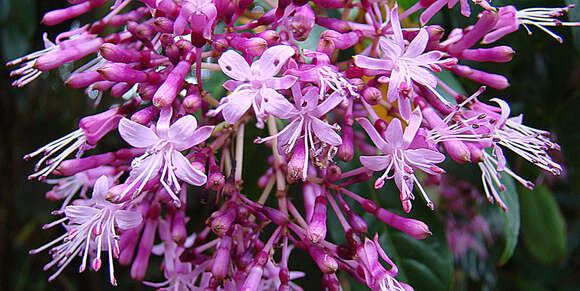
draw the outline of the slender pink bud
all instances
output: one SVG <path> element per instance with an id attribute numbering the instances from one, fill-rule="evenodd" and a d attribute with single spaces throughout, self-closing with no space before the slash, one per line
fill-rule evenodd
<path id="1" fill-rule="evenodd" d="M 471 162 L 470 152 L 466 145 L 461 141 L 451 136 L 444 141 L 441 141 L 447 152 L 453 160 L 459 163 Z M 446 125 L 438 114 L 429 106 L 426 106 L 422 108 L 423 117 L 429 124 L 431 128 L 436 130 L 442 134 L 449 134 L 449 132 Z"/>
<path id="2" fill-rule="evenodd" d="M 232 238 L 229 236 L 223 236 L 220 241 L 218 246 L 216 249 L 216 255 L 214 259 L 212 264 L 211 271 L 216 280 L 220 281 L 225 278 L 229 270 L 231 253 L 230 254 L 232 243 Z"/>
<path id="3" fill-rule="evenodd" d="M 125 64 L 119 63 L 109 63 L 102 66 L 97 70 L 102 77 L 107 80 L 117 82 L 122 82 L 135 83 L 144 82 L 148 80 L 148 74 L 145 72 L 131 68 L 131 66 Z"/>
<path id="4" fill-rule="evenodd" d="M 158 115 L 159 111 L 160 110 L 153 106 L 149 106 L 147 107 L 142 109 L 138 111 L 131 116 L 131 120 L 143 125 L 147 125 L 148 124 Z"/>
<path id="5" fill-rule="evenodd" d="M 133 262 L 130 272 L 133 279 L 140 281 L 144 279 L 147 268 L 148 267 L 149 259 L 154 242 L 155 238 L 155 233 L 157 228 L 158 222 L 158 218 L 157 217 L 153 218 L 146 218 L 145 225 L 144 229 L 135 259 Z"/>
<path id="6" fill-rule="evenodd" d="M 312 218 L 308 226 L 307 232 L 307 236 L 310 241 L 314 244 L 316 244 L 325 238 L 327 230 L 326 223 L 326 213 L 327 203 L 325 195 L 321 195 L 316 198 L 315 202 L 314 211 Z"/>
<path id="7" fill-rule="evenodd" d="M 345 33 L 351 31 L 352 29 L 349 23 L 346 21 L 334 18 L 320 17 L 316 17 L 316 24 L 317 24 L 326 28 L 337 31 L 343 33 Z"/>
<path id="8" fill-rule="evenodd" d="M 42 24 L 46 25 L 51 26 L 58 24 L 69 19 L 72 19 L 84 14 L 94 8 L 99 6 L 103 4 L 107 0 L 89 0 L 82 3 L 77 4 L 63 9 L 54 10 L 49 12 L 44 15 L 42 20 Z"/>
<path id="9" fill-rule="evenodd" d="M 507 46 L 495 46 L 497 47 L 474 49 L 467 49 L 461 52 L 458 57 L 467 60 L 482 62 L 488 61 L 493 62 L 510 62 L 515 54 L 515 51 L 511 47 Z"/>
<path id="10" fill-rule="evenodd" d="M 381 92 L 378 88 L 374 87 L 368 87 L 363 90 L 362 95 L 364 99 L 368 104 L 373 105 L 377 105 L 381 101 L 383 97 Z"/>
<path id="11" fill-rule="evenodd" d="M 296 142 L 293 153 L 288 164 L 287 173 L 287 179 L 289 183 L 294 183 L 301 179 L 305 180 L 307 171 L 307 155 L 303 141 L 301 140 Z"/>
<path id="12" fill-rule="evenodd" d="M 477 70 L 464 65 L 456 65 L 448 68 L 451 72 L 461 77 L 464 77 L 483 84 L 488 85 L 493 88 L 502 90 L 510 86 L 509 82 L 506 77 L 497 74 L 489 73 Z"/>
<path id="13" fill-rule="evenodd" d="M 236 208 L 232 207 L 226 207 L 225 209 L 214 212 L 206 222 L 206 224 L 210 226 L 212 230 L 216 235 L 221 236 L 225 235 L 230 229 L 236 217 Z"/>
<path id="14" fill-rule="evenodd" d="M 139 62 L 141 59 L 141 55 L 139 51 L 128 49 L 123 48 L 118 45 L 107 43 L 104 44 L 99 47 L 99 52 L 103 58 L 112 62 L 121 63 L 128 63 Z"/>
<path id="15" fill-rule="evenodd" d="M 56 170 L 60 174 L 66 176 L 70 176 L 82 171 L 108 164 L 116 159 L 115 154 L 110 152 L 102 154 L 90 156 L 85 158 L 66 160 L 61 163 Z"/>
<path id="16" fill-rule="evenodd" d="M 113 129 L 117 128 L 119 120 L 123 117 L 120 113 L 119 115 L 117 108 L 113 108 L 103 112 L 95 115 L 89 116 L 82 118 L 79 122 L 79 126 L 84 132 L 87 139 L 88 143 L 94 145 L 105 135 Z"/>
<path id="17" fill-rule="evenodd" d="M 429 229 L 427 225 L 421 221 L 413 219 L 401 217 L 390 212 L 383 208 L 379 208 L 376 212 L 375 215 L 378 219 L 391 226 L 400 230 L 410 236 L 416 239 L 423 239 L 427 237 L 432 234 Z"/>
<path id="18" fill-rule="evenodd" d="M 100 74 L 96 71 L 89 71 L 85 72 L 72 74 L 65 83 L 66 86 L 77 89 L 86 87 L 90 85 L 99 81 L 103 81 L 103 79 Z"/>
<path id="19" fill-rule="evenodd" d="M 326 274 L 331 274 L 336 272 L 338 268 L 338 264 L 336 260 L 331 256 L 321 247 L 317 245 L 312 245 L 307 249 L 310 255 L 316 263 L 321 271 Z"/>
<path id="20" fill-rule="evenodd" d="M 313 2 L 323 8 L 327 9 L 331 8 L 332 9 L 344 8 L 346 0 L 314 0 Z"/>
<path id="21" fill-rule="evenodd" d="M 463 36 L 459 41 L 448 46 L 447 49 L 448 52 L 453 55 L 460 53 L 460 52 L 473 46 L 489 32 L 493 29 L 499 18 L 499 14 L 495 12 L 485 11 L 480 14 L 482 15 L 471 30 L 465 34 Z"/>
<path id="22" fill-rule="evenodd" d="M 181 90 L 185 78 L 191 69 L 191 63 L 184 60 L 179 62 L 167 77 L 166 81 L 162 84 L 156 92 L 153 98 L 153 103 L 156 107 L 161 108 L 168 106 L 173 103 L 174 99 Z"/>

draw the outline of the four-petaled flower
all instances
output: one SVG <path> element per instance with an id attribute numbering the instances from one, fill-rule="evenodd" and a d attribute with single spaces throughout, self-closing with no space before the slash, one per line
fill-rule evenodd
<path id="1" fill-rule="evenodd" d="M 414 198 L 412 193 L 413 185 L 417 184 L 429 207 L 433 209 L 433 204 L 428 197 L 423 188 L 414 174 L 414 170 L 418 168 L 430 174 L 440 174 L 444 170 L 434 165 L 441 162 L 445 159 L 444 155 L 437 151 L 425 148 L 421 148 L 413 149 L 412 144 L 422 120 L 422 116 L 420 110 L 416 108 L 411 115 L 409 123 L 403 132 L 401 121 L 395 118 L 389 123 L 383 137 L 367 119 L 361 118 L 357 120 L 365 130 L 379 150 L 384 153 L 383 155 L 371 156 L 361 156 L 360 160 L 364 167 L 373 171 L 380 171 L 385 170 L 383 175 L 375 181 L 375 188 L 381 188 L 384 184 L 384 180 L 394 178 L 396 184 L 400 191 L 400 199 L 403 205 L 403 209 L 408 213 L 411 209 L 411 204 L 409 200 Z M 389 176 L 390 170 L 393 170 L 393 175 Z"/>
<path id="2" fill-rule="evenodd" d="M 292 151 L 296 142 L 303 137 L 304 148 L 308 151 L 316 152 L 315 146 L 318 142 L 315 137 L 322 142 L 336 147 L 342 143 L 342 139 L 335 131 L 338 126 L 333 126 L 321 120 L 320 118 L 341 103 L 343 98 L 338 92 L 334 92 L 325 100 L 319 104 L 319 89 L 313 86 L 306 88 L 306 92 L 303 96 L 299 85 L 292 88 L 295 103 L 293 105 L 285 99 L 279 102 L 268 104 L 267 109 L 271 114 L 279 118 L 289 119 L 290 123 L 281 131 L 277 134 L 266 138 L 257 138 L 255 142 L 260 143 L 276 138 L 278 142 L 279 151 L 288 154 Z M 302 169 L 302 178 L 306 180 L 308 160 L 307 154 Z"/>
<path id="3" fill-rule="evenodd" d="M 391 103 L 398 99 L 399 110 L 402 116 L 405 120 L 409 119 L 412 110 L 409 97 L 412 97 L 413 87 L 411 80 L 424 86 L 431 91 L 437 96 L 441 95 L 434 89 L 437 85 L 437 78 L 426 69 L 436 70 L 440 70 L 439 65 L 448 65 L 456 63 L 456 59 L 450 58 L 440 60 L 445 54 L 439 51 L 430 51 L 424 54 L 429 38 L 427 30 L 422 28 L 408 46 L 406 46 L 399 20 L 398 9 L 396 5 L 391 12 L 391 24 L 393 32 L 392 38 L 382 38 L 378 41 L 383 54 L 383 58 L 379 59 L 361 55 L 354 56 L 355 64 L 359 67 L 373 70 L 386 71 L 391 71 L 389 78 L 381 77 L 380 81 L 389 83 L 387 94 L 387 100 Z"/>
<path id="4" fill-rule="evenodd" d="M 114 276 L 113 257 L 118 258 L 120 252 L 117 234 L 115 228 L 126 230 L 136 227 L 143 221 L 140 213 L 124 209 L 124 204 L 115 204 L 106 200 L 106 194 L 109 188 L 109 178 L 102 176 L 95 182 L 92 198 L 87 200 L 77 200 L 77 205 L 66 206 L 64 210 L 65 217 L 47 225 L 43 228 L 55 226 L 68 220 L 68 224 L 64 225 L 67 233 L 40 248 L 30 251 L 32 255 L 48 248 L 62 240 L 63 244 L 53 247 L 50 251 L 54 259 L 46 265 L 45 270 L 56 265 L 60 268 L 49 278 L 49 282 L 57 277 L 72 260 L 78 255 L 82 255 L 82 262 L 78 272 L 83 272 L 86 268 L 89 252 L 96 251 L 92 264 L 93 270 L 99 270 L 102 264 L 101 255 L 102 251 L 108 251 L 109 275 L 111 284 L 116 286 L 116 280 Z"/>
<path id="5" fill-rule="evenodd" d="M 180 200 L 175 193 L 179 191 L 181 187 L 178 179 L 199 187 L 205 183 L 208 177 L 199 169 L 195 168 L 181 152 L 190 148 L 208 139 L 213 130 L 213 126 L 204 126 L 197 129 L 197 122 L 194 116 L 190 115 L 183 116 L 170 125 L 170 121 L 172 114 L 172 107 L 160 110 L 160 115 L 155 129 L 147 127 L 126 118 L 122 119 L 119 123 L 119 132 L 122 138 L 132 146 L 136 148 L 147 148 L 146 153 L 132 161 L 132 168 L 129 179 L 132 180 L 122 196 L 135 188 L 139 187 L 135 193 L 139 193 L 144 187 L 147 182 L 161 171 L 160 182 L 176 204 L 180 206 Z"/>
<path id="6" fill-rule="evenodd" d="M 234 80 L 229 80 L 224 83 L 224 87 L 233 93 L 222 99 L 221 104 L 214 110 L 208 114 L 215 115 L 221 111 L 224 118 L 227 122 L 232 124 L 236 123 L 245 112 L 252 106 L 257 119 L 257 126 L 262 128 L 264 119 L 268 112 L 264 109 L 266 103 L 275 103 L 287 101 L 276 89 L 288 89 L 294 84 L 297 78 L 291 75 L 286 75 L 282 77 L 274 77 L 280 70 L 286 61 L 295 53 L 292 47 L 284 45 L 278 45 L 267 49 L 259 59 L 253 62 L 251 67 L 243 57 L 234 51 L 227 51 L 219 58 L 218 62 L 223 72 Z"/>

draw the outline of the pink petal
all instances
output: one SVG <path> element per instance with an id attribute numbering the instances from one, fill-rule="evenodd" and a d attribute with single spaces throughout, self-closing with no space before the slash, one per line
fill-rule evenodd
<path id="1" fill-rule="evenodd" d="M 393 40 L 394 39 L 381 37 L 379 41 L 379 45 L 383 53 L 383 58 L 387 58 L 392 60 L 396 60 L 400 58 L 403 52 L 403 49 Z"/>
<path id="2" fill-rule="evenodd" d="M 264 108 L 267 113 L 279 118 L 288 119 L 298 114 L 299 113 L 292 103 L 291 103 L 285 98 L 280 94 L 273 90 L 271 90 L 277 94 L 273 94 L 271 91 L 267 99 L 267 101 Z"/>
<path id="3" fill-rule="evenodd" d="M 428 86 L 434 89 L 437 85 L 437 78 L 426 69 L 418 66 L 414 66 L 410 65 L 412 66 L 408 66 L 409 74 L 412 80 L 423 85 Z"/>
<path id="4" fill-rule="evenodd" d="M 192 137 L 194 131 L 197 127 L 197 122 L 195 117 L 191 115 L 185 115 L 176 121 L 169 127 L 168 134 L 169 139 L 176 147 L 180 151 L 186 148 L 182 148 L 187 141 Z"/>
<path id="5" fill-rule="evenodd" d="M 399 98 L 399 88 L 404 76 L 403 72 L 402 72 L 397 69 L 396 69 L 391 72 L 387 94 L 387 100 L 392 103 L 393 102 Z"/>
<path id="6" fill-rule="evenodd" d="M 398 99 L 398 106 L 399 112 L 404 120 L 409 120 L 411 115 L 411 110 L 412 110 L 410 98 L 404 97 L 402 97 Z"/>
<path id="7" fill-rule="evenodd" d="M 343 101 L 343 97 L 337 92 L 334 92 L 325 100 L 316 107 L 312 112 L 313 116 L 318 117 L 320 117 L 327 113 L 331 110 L 335 108 L 337 106 Z"/>
<path id="8" fill-rule="evenodd" d="M 416 108 L 410 116 L 409 121 L 409 123 L 405 130 L 403 135 L 403 139 L 405 147 L 408 147 L 411 143 L 415 137 L 416 134 L 421 124 L 422 120 L 422 116 L 421 112 L 419 108 Z"/>
<path id="9" fill-rule="evenodd" d="M 334 131 L 333 127 L 317 118 L 311 118 L 312 124 L 312 128 L 315 134 L 319 139 L 328 144 L 336 146 L 342 144 L 342 140 L 340 136 Z"/>
<path id="10" fill-rule="evenodd" d="M 101 210 L 92 207 L 80 205 L 70 205 L 65 207 L 65 216 L 69 218 L 70 222 L 74 224 L 83 224 L 88 222 L 92 220 Z"/>
<path id="11" fill-rule="evenodd" d="M 127 210 L 119 210 L 115 212 L 115 221 L 118 227 L 125 230 L 129 229 L 134 228 L 140 225 L 143 220 L 143 219 L 140 213 L 138 212 L 131 211 Z"/>
<path id="12" fill-rule="evenodd" d="M 442 57 L 446 54 L 440 51 L 430 51 L 428 52 L 420 55 L 413 58 L 412 61 L 416 64 L 425 66 L 435 62 L 442 58 Z"/>
<path id="13" fill-rule="evenodd" d="M 361 156 L 360 159 L 361 164 L 366 168 L 371 170 L 374 171 L 380 171 L 386 169 L 391 161 L 391 157 L 389 156 Z"/>
<path id="14" fill-rule="evenodd" d="M 396 147 L 401 147 L 403 140 L 403 132 L 402 125 L 401 121 L 397 118 L 393 118 L 395 119 L 392 119 L 390 123 L 389 123 L 385 133 L 386 139 L 389 143 Z"/>
<path id="15" fill-rule="evenodd" d="M 422 149 L 414 149 L 405 151 L 405 156 L 408 160 L 410 162 L 414 164 L 434 164 L 443 162 L 446 156 L 439 152 L 433 150 L 421 148 Z"/>
<path id="16" fill-rule="evenodd" d="M 399 5 L 395 4 L 391 11 L 391 26 L 393 31 L 393 35 L 395 42 L 400 48 L 401 52 L 403 51 L 404 47 L 404 43 L 401 26 L 400 23 L 398 10 L 398 6 Z"/>
<path id="17" fill-rule="evenodd" d="M 218 63 L 223 72 L 228 76 L 233 79 L 242 81 L 247 80 L 251 76 L 251 72 L 250 67 L 244 58 L 236 52 L 232 50 L 228 50 L 218 59 Z"/>
<path id="18" fill-rule="evenodd" d="M 105 199 L 106 194 L 110 187 L 110 183 L 108 177 L 104 175 L 101 175 L 96 181 L 93 187 L 93 189 L 92 198 L 101 199 Z"/>
<path id="19" fill-rule="evenodd" d="M 271 78 L 266 81 L 266 86 L 270 88 L 277 89 L 287 89 L 291 87 L 298 79 L 298 77 L 291 75 L 286 75 L 282 77 L 275 77 Z"/>
<path id="20" fill-rule="evenodd" d="M 126 118 L 122 118 L 119 123 L 118 129 L 119 133 L 124 140 L 132 146 L 136 148 L 145 148 L 150 146 L 156 143 L 159 139 L 156 133 L 152 129 L 130 120 Z"/>
<path id="21" fill-rule="evenodd" d="M 511 110 L 509 104 L 503 100 L 498 98 L 493 98 L 489 100 L 495 102 L 500 106 L 501 110 L 501 116 L 499 120 L 497 122 L 498 127 L 504 126 L 503 125 L 509 117 Z"/>
<path id="22" fill-rule="evenodd" d="M 403 56 L 403 57 L 410 58 L 414 58 L 422 54 L 424 51 L 427 45 L 427 43 L 429 39 L 428 33 L 426 29 L 422 28 L 417 35 L 411 42 L 407 48 Z"/>
<path id="23" fill-rule="evenodd" d="M 187 183 L 196 186 L 200 186 L 206 183 L 207 178 L 206 175 L 197 169 L 194 168 L 189 161 L 182 154 L 177 151 L 172 151 L 171 156 L 176 176 Z"/>
<path id="24" fill-rule="evenodd" d="M 171 105 L 160 110 L 158 121 L 157 120 L 156 127 L 157 135 L 162 138 L 168 138 L 168 133 L 173 110 Z"/>
<path id="25" fill-rule="evenodd" d="M 226 121 L 231 124 L 235 124 L 240 118 L 250 107 L 255 96 L 257 92 L 250 90 L 239 90 L 241 91 L 236 91 L 227 96 L 228 100 L 227 102 L 219 106 L 219 108 L 223 106 L 222 113 L 223 116 Z"/>
<path id="26" fill-rule="evenodd" d="M 283 45 L 277 45 L 267 49 L 262 55 L 261 58 L 256 61 L 252 64 L 252 71 L 254 74 L 258 74 L 266 79 L 275 75 L 279 72 L 281 68 L 288 59 L 296 53 L 293 48 L 289 46 Z"/>
<path id="27" fill-rule="evenodd" d="M 393 62 L 389 60 L 373 58 L 367 56 L 361 55 L 356 55 L 354 58 L 355 63 L 358 67 L 367 69 L 378 70 L 390 70 L 393 66 Z"/>
<path id="28" fill-rule="evenodd" d="M 498 162 L 497 165 L 497 170 L 500 171 L 504 171 L 506 168 L 507 162 L 502 150 L 500 146 L 494 145 L 493 149 L 493 153 L 496 157 Z"/>
<path id="29" fill-rule="evenodd" d="M 240 85 L 244 83 L 243 81 L 233 80 L 229 79 L 231 80 L 228 80 L 223 83 L 223 87 L 229 91 L 233 91 L 232 92 Z"/>
<path id="30" fill-rule="evenodd" d="M 203 142 L 208 139 L 211 135 L 214 129 L 214 126 L 203 126 L 194 131 L 193 135 L 192 133 L 192 137 L 188 140 L 186 144 L 183 145 L 185 149 L 187 149 L 199 144 Z"/>
<path id="31" fill-rule="evenodd" d="M 302 132 L 303 123 L 301 118 L 298 118 L 289 123 L 279 134 L 277 138 L 278 142 L 278 149 L 280 153 L 284 153 L 285 151 L 290 152 L 293 148 L 284 148 L 288 145 L 289 146 L 292 137 L 298 137 Z"/>
<path id="32" fill-rule="evenodd" d="M 388 153 L 391 151 L 391 147 L 381 136 L 375 128 L 368 119 L 364 118 L 358 118 L 357 121 L 365 130 L 371 139 L 378 148 L 384 153 Z"/>

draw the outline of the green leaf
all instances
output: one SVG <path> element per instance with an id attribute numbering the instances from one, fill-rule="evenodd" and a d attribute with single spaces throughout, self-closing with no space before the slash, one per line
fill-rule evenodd
<path id="1" fill-rule="evenodd" d="M 565 257 L 566 249 L 566 230 L 564 218 L 550 190 L 544 186 L 539 186 L 533 191 L 523 188 L 520 189 L 520 199 L 522 207 L 522 237 L 525 245 L 532 255 L 539 261 L 546 264 L 554 264 L 559 262 Z"/>
<path id="2" fill-rule="evenodd" d="M 499 260 L 498 265 L 503 265 L 510 259 L 513 254 L 517 244 L 520 225 L 520 211 L 518 195 L 513 178 L 505 173 L 503 173 L 501 180 L 502 184 L 506 187 L 506 190 L 500 194 L 502 199 L 508 208 L 508 211 L 505 212 L 498 207 L 496 211 L 500 211 L 503 218 L 505 239 L 505 246 Z"/>

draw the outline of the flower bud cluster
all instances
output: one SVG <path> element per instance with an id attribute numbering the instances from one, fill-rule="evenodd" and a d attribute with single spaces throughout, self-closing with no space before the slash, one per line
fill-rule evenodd
<path id="1" fill-rule="evenodd" d="M 110 96 L 116 105 L 105 111 L 80 119 L 78 129 L 24 157 L 41 157 L 31 177 L 56 186 L 45 195 L 52 200 L 65 200 L 54 214 L 64 216 L 45 227 L 63 226 L 65 234 L 30 253 L 48 250 L 53 259 L 44 269 L 57 268 L 50 281 L 77 257 L 81 257 L 80 270 L 102 268 L 102 253 L 106 251 L 110 282 L 115 286 L 114 261 L 130 266 L 131 277 L 148 286 L 170 290 L 303 290 L 293 281 L 307 274 L 288 269 L 294 247 L 307 253 L 322 272 L 322 286 L 327 290 L 341 290 L 337 274 L 340 269 L 373 290 L 412 290 L 411 286 L 397 280 L 398 268 L 383 249 L 378 234 L 370 233 L 365 213 L 418 240 L 431 236 L 427 223 L 393 213 L 366 197 L 370 193 L 354 193 L 351 186 L 371 182 L 377 190 L 393 179 L 403 211 L 410 212 L 417 194 L 433 211 L 436 206 L 421 183 L 427 176 L 429 180 L 443 179 L 448 188 L 455 189 L 441 164 L 446 158 L 460 164 L 476 164 L 481 170 L 485 197 L 508 211 L 501 197 L 501 175 L 509 175 L 529 189 L 535 186 L 509 169 L 503 151 L 509 150 L 556 176 L 564 170 L 548 154 L 560 149 L 548 132 L 523 125 L 522 116 L 510 117 L 510 106 L 501 99 L 482 101 L 486 86 L 503 90 L 510 85 L 505 76 L 472 68 L 473 62 L 510 62 L 516 53 L 511 47 L 492 43 L 522 26 L 535 26 L 561 41 L 547 26 L 579 26 L 578 22 L 563 22 L 556 19 L 573 7 L 517 10 L 514 6 L 493 7 L 489 1 L 472 1 L 484 9 L 474 25 L 447 31 L 428 22 L 444 6 L 451 8 L 459 1 L 422 0 L 403 12 L 395 1 L 279 1 L 277 7 L 268 7 L 267 2 L 212 0 L 116 0 L 107 15 L 82 27 L 58 34 L 53 43 L 45 34 L 45 49 L 9 62 L 16 87 L 27 85 L 43 73 L 71 63 L 76 67 L 64 84 L 84 91 L 97 102 Z M 103 0 L 75 0 L 66 8 L 48 12 L 41 22 L 51 26 L 82 15 L 109 3 Z M 444 70 L 483 85 L 470 97 L 459 94 L 435 74 Z M 247 173 L 254 172 L 254 163 L 264 160 L 268 168 L 257 181 L 261 193 L 247 192 Z M 110 132 L 118 132 L 127 147 L 103 153 L 99 141 Z M 163 257 L 160 269 L 166 280 L 160 283 L 147 281 L 153 255 Z M 329 216 L 337 216 L 345 238 L 339 245 L 330 237 Z M 465 207 L 456 203 L 465 197 L 446 190 L 447 207 L 465 215 Z M 244 159 L 244 154 L 259 144 L 269 150 L 260 161 Z M 420 28 L 401 27 L 402 21 L 420 9 Z M 470 16 L 470 1 L 461 0 L 461 14 Z M 250 136 L 246 128 L 254 125 L 263 130 L 261 136 Z M 206 213 L 191 213 L 191 205 L 207 205 Z M 228 91 L 222 97 L 209 94 L 222 85 Z M 456 254 L 467 248 L 481 249 L 477 244 L 462 246 L 455 244 Z M 217 73 L 228 77 L 224 84 L 212 84 Z M 328 10 L 342 9 L 342 18 L 329 17 Z M 82 157 L 90 149 L 102 152 Z M 349 13 L 355 8 L 362 18 Z M 345 58 L 344 51 L 357 52 Z"/>

